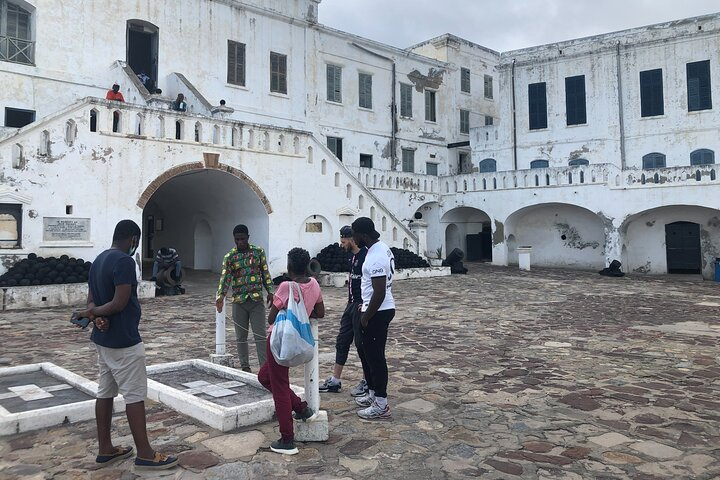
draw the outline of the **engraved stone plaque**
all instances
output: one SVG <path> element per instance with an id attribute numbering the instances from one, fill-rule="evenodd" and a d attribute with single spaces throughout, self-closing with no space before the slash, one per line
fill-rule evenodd
<path id="1" fill-rule="evenodd" d="M 86 242 L 90 241 L 90 228 L 91 220 L 87 218 L 43 217 L 43 241 L 50 241 L 60 242 L 71 241 L 82 241 Z"/>

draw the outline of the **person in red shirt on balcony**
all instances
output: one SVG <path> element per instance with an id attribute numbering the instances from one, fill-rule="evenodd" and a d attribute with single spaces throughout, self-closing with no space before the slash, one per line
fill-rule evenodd
<path id="1" fill-rule="evenodd" d="M 124 98 L 120 90 L 120 84 L 114 83 L 111 89 L 107 91 L 106 98 L 107 100 L 125 102 Z M 113 113 L 113 133 L 118 131 L 119 118 L 119 114 L 117 111 Z"/>

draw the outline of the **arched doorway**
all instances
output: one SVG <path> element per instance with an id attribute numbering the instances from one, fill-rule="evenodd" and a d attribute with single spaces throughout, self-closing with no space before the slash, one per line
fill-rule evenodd
<path id="1" fill-rule="evenodd" d="M 244 223 L 249 229 L 251 243 L 268 250 L 269 215 L 270 207 L 263 202 L 258 194 L 263 194 L 251 180 L 242 178 L 242 172 L 205 168 L 189 169 L 178 166 L 178 174 L 163 182 L 161 177 L 150 185 L 137 204 L 143 208 L 143 221 L 146 237 L 152 236 L 151 245 L 145 244 L 142 248 L 156 250 L 164 246 L 176 248 L 184 266 L 193 269 L 209 269 L 219 273 L 223 256 L 234 246 L 232 232 L 235 225 Z M 154 232 L 150 232 L 149 223 L 154 224 Z M 143 258 L 148 258 L 147 253 L 143 253 Z M 149 198 L 145 203 L 142 198 Z"/>
<path id="2" fill-rule="evenodd" d="M 445 245 L 446 255 L 455 248 L 460 248 L 465 254 L 465 259 L 469 261 L 492 261 L 492 232 L 491 219 L 484 211 L 470 207 L 458 207 L 445 213 L 440 220 L 441 225 L 445 225 Z"/>
<path id="3" fill-rule="evenodd" d="M 683 205 L 670 205 L 647 210 L 628 217 L 621 227 L 625 265 L 630 272 L 650 274 L 680 273 L 685 274 L 700 274 L 708 280 L 714 277 L 714 259 L 720 256 L 720 210 L 701 206 Z"/>
<path id="4" fill-rule="evenodd" d="M 605 228 L 601 218 L 588 209 L 575 205 L 559 203 L 547 203 L 522 208 L 509 216 L 505 223 L 505 236 L 509 251 L 509 264 L 517 264 L 516 247 L 532 246 L 532 265 L 552 267 L 567 267 L 583 269 L 602 269 L 605 265 Z"/>
<path id="5" fill-rule="evenodd" d="M 158 75 L 159 41 L 159 31 L 158 27 L 146 21 L 135 19 L 127 20 L 127 27 L 126 31 L 127 41 L 127 63 L 137 76 L 144 73 L 150 79 L 143 83 L 149 91 L 157 87 Z"/>
<path id="6" fill-rule="evenodd" d="M 212 270 L 212 230 L 209 223 L 205 220 L 200 220 L 195 224 L 194 241 L 194 269 L 199 270 Z"/>

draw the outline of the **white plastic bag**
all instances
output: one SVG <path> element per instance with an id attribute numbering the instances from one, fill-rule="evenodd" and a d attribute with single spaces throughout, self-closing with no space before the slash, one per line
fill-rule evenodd
<path id="1" fill-rule="evenodd" d="M 289 281 L 289 292 L 287 308 L 280 311 L 276 317 L 270 339 L 270 346 L 272 354 L 278 364 L 289 367 L 302 365 L 313 359 L 315 342 L 313 337 L 309 318 L 305 307 L 301 289 L 297 283 Z M 300 301 L 295 302 L 295 294 L 296 290 Z"/>

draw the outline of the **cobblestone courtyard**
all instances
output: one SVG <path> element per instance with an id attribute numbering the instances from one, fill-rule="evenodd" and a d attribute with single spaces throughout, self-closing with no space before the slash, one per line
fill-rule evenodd
<path id="1" fill-rule="evenodd" d="M 345 372 L 344 394 L 322 394 L 322 404 L 330 416 L 330 441 L 320 444 L 300 444 L 301 453 L 291 458 L 271 453 L 266 447 L 279 436 L 273 422 L 224 435 L 159 404 L 149 403 L 149 432 L 158 450 L 180 454 L 182 468 L 167 472 L 165 478 L 202 479 L 330 478 L 423 479 L 485 478 L 570 479 L 720 479 L 720 318 L 720 283 L 683 281 L 672 277 L 606 278 L 590 273 L 538 269 L 528 273 L 485 265 L 471 265 L 470 275 L 436 279 L 399 281 L 393 286 L 399 310 L 391 325 L 388 352 L 391 376 L 389 394 L 394 421 L 377 425 L 360 422 L 348 391 L 360 377 L 359 362 L 353 353 Z M 131 460 L 109 469 L 95 471 L 95 422 L 85 422 L 0 439 L 0 478 L 136 479 Z M 0 313 L 0 357 L 11 365 L 49 361 L 95 380 L 96 356 L 86 334 L 68 326 L 70 308 L 9 312 Z M 189 287 L 187 296 L 145 300 L 141 328 L 150 364 L 208 356 L 214 348 L 213 280 L 203 286 Z M 320 324 L 322 375 L 329 374 L 334 358 L 334 336 L 345 298 L 345 289 L 325 288 L 327 316 Z M 114 432 L 119 444 L 132 444 L 124 414 L 115 416 Z M 302 368 L 295 368 L 293 382 L 301 384 Z"/>

